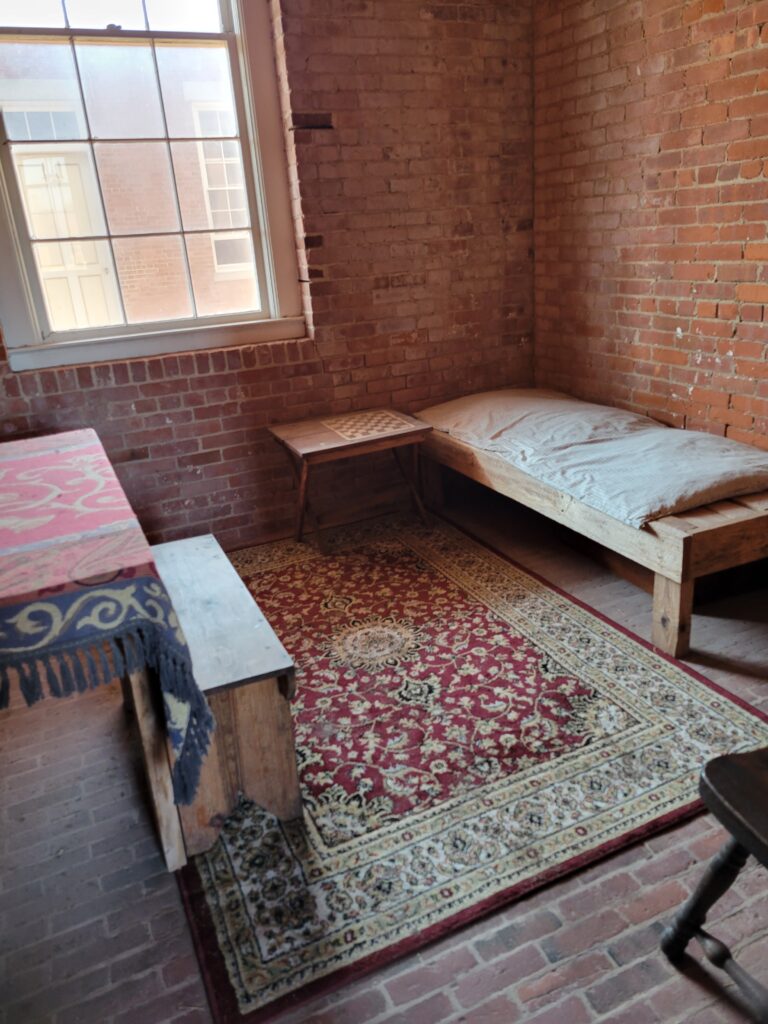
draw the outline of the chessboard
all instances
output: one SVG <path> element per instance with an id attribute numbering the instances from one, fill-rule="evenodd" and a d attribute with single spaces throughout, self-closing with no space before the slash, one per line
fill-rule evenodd
<path id="1" fill-rule="evenodd" d="M 367 439 L 400 431 L 413 429 L 413 423 L 408 421 L 389 410 L 374 410 L 352 413 L 321 421 L 322 425 L 332 430 L 342 438 L 349 441 Z"/>

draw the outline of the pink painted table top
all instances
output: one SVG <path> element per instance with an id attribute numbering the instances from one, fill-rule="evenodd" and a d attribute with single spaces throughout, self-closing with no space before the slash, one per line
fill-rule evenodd
<path id="1" fill-rule="evenodd" d="M 101 576 L 107 579 L 138 573 L 155 574 L 150 548 L 95 431 L 86 429 L 0 444 L 0 604 L 23 600 L 55 589 L 66 589 Z"/>

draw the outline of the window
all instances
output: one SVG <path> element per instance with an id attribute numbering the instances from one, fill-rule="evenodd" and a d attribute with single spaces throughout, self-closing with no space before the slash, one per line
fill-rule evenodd
<path id="1" fill-rule="evenodd" d="M 288 201 L 274 79 L 265 91 L 265 68 L 273 72 L 272 59 L 264 61 L 264 44 L 270 40 L 264 4 L 248 5 L 250 21 L 240 33 L 241 11 L 213 0 L 0 0 L 0 132 L 4 222 L 0 219 L 0 258 L 10 254 L 13 271 L 0 280 L 0 317 L 13 368 L 230 344 L 246 337 L 287 337 L 302 334 L 290 233 L 285 232 Z M 261 161 L 269 128 L 269 161 Z M 261 157 L 255 143 L 258 122 Z M 283 236 L 277 246 L 275 223 Z"/>

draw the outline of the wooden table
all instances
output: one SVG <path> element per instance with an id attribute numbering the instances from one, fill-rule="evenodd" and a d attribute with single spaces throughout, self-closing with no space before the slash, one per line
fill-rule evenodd
<path id="1" fill-rule="evenodd" d="M 302 540 L 308 501 L 308 479 L 310 466 L 349 457 L 365 455 L 390 449 L 411 493 L 415 507 L 426 524 L 427 518 L 418 490 L 418 446 L 431 431 L 432 426 L 406 414 L 385 408 L 380 408 L 278 425 L 269 428 L 274 437 L 288 451 L 298 487 L 298 499 L 295 526 L 295 539 Z M 410 445 L 411 457 L 411 469 L 410 474 L 401 459 L 400 449 Z"/>
<path id="2" fill-rule="evenodd" d="M 175 869 L 185 861 L 175 802 L 193 798 L 212 725 L 210 711 L 194 679 L 189 649 L 178 629 L 173 605 L 155 566 L 149 546 L 95 431 L 86 429 L 1 444 L 0 457 L 0 709 L 8 703 L 11 685 L 18 686 L 30 705 L 46 694 L 59 697 L 109 682 L 117 675 L 127 675 L 154 719 L 154 766 L 160 770 L 150 781 L 162 847 L 168 866 Z"/>

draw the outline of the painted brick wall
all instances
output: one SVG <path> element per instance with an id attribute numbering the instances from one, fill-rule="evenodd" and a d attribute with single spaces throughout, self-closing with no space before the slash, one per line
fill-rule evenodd
<path id="1" fill-rule="evenodd" d="M 213 530 L 229 548 L 288 531 L 294 493 L 285 457 L 266 432 L 267 423 L 388 403 L 407 410 L 478 388 L 532 380 L 532 185 L 531 12 L 529 2 L 474 0 L 457 3 L 384 0 L 285 0 L 275 12 L 292 177 L 306 295 L 311 304 L 312 338 L 217 352 L 17 374 L 0 366 L 3 440 L 25 433 L 92 426 L 98 430 L 150 538 L 156 540 Z M 382 458 L 373 464 L 347 463 L 333 479 L 340 504 L 387 481 Z"/>
<path id="2" fill-rule="evenodd" d="M 545 0 L 535 5 L 536 331 L 536 375 L 540 383 L 644 412 L 679 426 L 712 431 L 768 448 L 768 2 L 760 0 Z"/>

